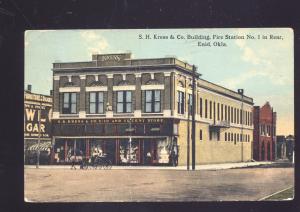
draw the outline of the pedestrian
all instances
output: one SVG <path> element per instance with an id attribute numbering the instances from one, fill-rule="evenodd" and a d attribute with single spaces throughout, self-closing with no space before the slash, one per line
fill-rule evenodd
<path id="1" fill-rule="evenodd" d="M 76 165 L 75 167 L 76 161 L 75 160 L 75 156 L 71 156 L 71 169 L 77 170 L 76 169 Z"/>
<path id="2" fill-rule="evenodd" d="M 146 155 L 146 160 L 148 165 L 152 164 L 151 163 L 151 154 L 149 151 Z"/>

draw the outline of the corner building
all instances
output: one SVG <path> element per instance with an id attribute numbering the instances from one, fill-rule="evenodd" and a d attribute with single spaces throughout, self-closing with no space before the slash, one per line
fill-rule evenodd
<path id="1" fill-rule="evenodd" d="M 72 149 L 77 148 L 86 156 L 90 156 L 94 149 L 101 149 L 116 165 L 129 164 L 169 165 L 169 155 L 172 150 L 178 153 L 178 165 L 185 165 L 187 161 L 187 142 L 190 135 L 192 123 L 188 121 L 189 100 L 192 94 L 192 66 L 175 58 L 131 59 L 131 53 L 117 54 L 93 55 L 90 62 L 53 63 L 53 89 L 54 101 L 52 122 L 53 126 L 53 137 L 52 141 L 55 163 L 68 163 L 68 152 Z M 232 162 L 249 161 L 252 157 L 253 126 L 252 119 L 253 99 L 238 93 L 199 78 L 200 74 L 197 74 L 195 100 L 196 140 L 196 164 L 202 164 Z"/>

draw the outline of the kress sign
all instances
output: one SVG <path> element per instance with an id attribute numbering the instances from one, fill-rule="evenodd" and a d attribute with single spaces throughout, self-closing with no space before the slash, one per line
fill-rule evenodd
<path id="1" fill-rule="evenodd" d="M 39 135 L 39 112 L 37 111 L 41 110 L 40 121 L 40 129 L 41 129 L 40 133 L 40 137 L 43 138 L 50 138 L 51 134 L 51 122 L 50 124 L 51 118 L 51 107 L 49 106 L 40 105 L 32 104 L 25 103 L 24 108 L 24 138 L 27 139 L 37 139 Z"/>

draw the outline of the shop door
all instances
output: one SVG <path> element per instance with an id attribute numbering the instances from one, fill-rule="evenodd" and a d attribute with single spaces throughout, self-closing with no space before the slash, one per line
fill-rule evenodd
<path id="1" fill-rule="evenodd" d="M 109 140 L 105 140 L 104 145 L 104 152 L 107 156 L 107 158 L 113 163 L 111 164 L 116 164 L 116 159 L 115 155 L 116 149 L 116 141 L 113 139 L 107 139 Z"/>
<path id="2" fill-rule="evenodd" d="M 143 157 L 144 165 L 151 165 L 152 163 L 152 154 L 153 156 L 152 149 L 152 142 L 149 140 L 144 140 L 143 143 Z"/>

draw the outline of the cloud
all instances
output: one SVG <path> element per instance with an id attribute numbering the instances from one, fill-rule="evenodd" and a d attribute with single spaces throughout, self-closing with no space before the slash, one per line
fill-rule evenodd
<path id="1" fill-rule="evenodd" d="M 244 72 L 240 73 L 241 70 L 237 71 L 241 74 L 223 80 L 221 83 L 230 88 L 235 89 L 247 81 L 253 83 L 254 77 L 261 77 L 265 79 L 274 85 L 284 85 L 293 84 L 293 72 L 292 41 L 291 37 L 289 37 L 289 34 L 283 32 L 285 39 L 282 41 L 277 41 L 267 40 L 263 40 L 249 41 L 246 39 L 236 39 L 235 44 L 240 48 L 241 52 L 240 59 L 245 62 L 248 67 Z M 255 34 L 247 29 L 241 29 L 236 31 L 238 35 Z"/>
<path id="2" fill-rule="evenodd" d="M 87 49 L 89 56 L 94 53 L 101 53 L 106 49 L 109 47 L 108 42 L 98 33 L 92 30 L 87 30 L 89 31 L 81 31 L 80 34 L 81 38 L 85 41 L 88 47 L 87 48 Z"/>

